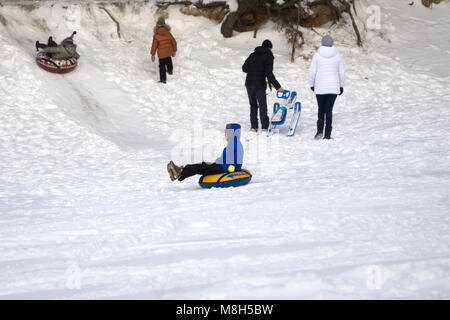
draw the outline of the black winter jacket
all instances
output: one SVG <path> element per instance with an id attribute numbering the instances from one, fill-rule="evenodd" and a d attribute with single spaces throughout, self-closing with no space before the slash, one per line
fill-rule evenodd
<path id="1" fill-rule="evenodd" d="M 274 76 L 273 71 L 273 65 L 274 57 L 272 53 L 269 48 L 260 46 L 260 47 L 255 48 L 254 52 L 249 56 L 242 67 L 243 72 L 247 73 L 245 85 L 263 88 L 267 87 L 266 81 L 266 77 L 270 85 L 271 84 L 277 89 L 281 88 L 281 86 Z"/>

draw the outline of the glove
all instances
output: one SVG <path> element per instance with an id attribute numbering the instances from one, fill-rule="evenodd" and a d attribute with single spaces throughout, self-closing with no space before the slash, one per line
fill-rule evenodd
<path id="1" fill-rule="evenodd" d="M 310 88 L 314 93 L 314 89 L 316 88 L 312 87 Z"/>
<path id="2" fill-rule="evenodd" d="M 151 58 L 152 60 L 153 63 L 155 60 L 155 56 L 153 54 Z"/>
<path id="3" fill-rule="evenodd" d="M 340 89 L 340 93 L 339 96 L 341 96 L 343 94 L 344 90 L 345 89 L 341 87 Z"/>
<path id="4" fill-rule="evenodd" d="M 172 57 L 175 57 L 176 56 L 176 52 L 173 52 Z"/>

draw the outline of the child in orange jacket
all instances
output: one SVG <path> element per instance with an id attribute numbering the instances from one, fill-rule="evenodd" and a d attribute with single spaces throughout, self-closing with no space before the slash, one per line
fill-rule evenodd
<path id="1" fill-rule="evenodd" d="M 162 83 L 166 83 L 166 70 L 170 75 L 173 74 L 173 66 L 171 57 L 175 57 L 177 49 L 177 43 L 176 41 L 170 32 L 170 27 L 166 25 L 163 17 L 160 17 L 157 22 L 157 24 L 154 29 L 154 34 L 152 46 L 151 51 L 152 61 L 155 62 L 155 55 L 157 50 L 158 52 L 159 63 L 160 81 Z"/>

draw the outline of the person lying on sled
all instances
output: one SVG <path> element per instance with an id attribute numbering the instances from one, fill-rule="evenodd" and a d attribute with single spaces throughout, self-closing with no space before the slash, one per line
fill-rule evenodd
<path id="1" fill-rule="evenodd" d="M 65 38 L 58 46 L 51 36 L 49 37 L 47 45 L 39 43 L 39 41 L 36 42 L 36 50 L 42 49 L 42 51 L 48 54 L 52 58 L 57 60 L 62 59 L 68 59 L 72 58 L 79 59 L 80 55 L 76 51 L 77 46 L 74 42 L 73 38 L 76 33 L 76 30 L 70 35 L 72 36 Z"/>
<path id="2" fill-rule="evenodd" d="M 241 125 L 234 123 L 226 124 L 225 132 L 225 136 L 227 140 L 227 145 L 224 149 L 221 156 L 213 163 L 208 163 L 204 162 L 196 164 L 189 164 L 181 167 L 177 166 L 171 160 L 167 166 L 171 181 L 182 181 L 187 178 L 198 174 L 201 175 L 207 175 L 231 172 L 241 170 L 243 161 L 243 156 L 244 154 L 243 147 L 240 141 L 241 129 Z"/>

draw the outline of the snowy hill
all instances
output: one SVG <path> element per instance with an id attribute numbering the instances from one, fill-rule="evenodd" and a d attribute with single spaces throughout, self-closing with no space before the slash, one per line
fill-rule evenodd
<path id="1" fill-rule="evenodd" d="M 381 6 L 381 29 L 368 30 L 365 49 L 355 48 L 352 28 L 331 29 L 347 69 L 347 87 L 335 106 L 333 141 L 314 141 L 317 102 L 307 85 L 308 60 L 298 59 L 295 64 L 290 64 L 290 48 L 284 37 L 268 23 L 253 40 L 253 33 L 243 33 L 226 40 L 220 35 L 220 26 L 204 18 L 182 15 L 177 8 L 170 8 L 168 20 L 180 50 L 174 60 L 175 70 L 165 86 L 158 84 L 157 63 L 152 63 L 149 54 L 153 27 L 157 17 L 153 2 L 106 7 L 121 23 L 121 39 L 113 21 L 99 5 L 49 2 L 33 8 L 5 4 L 0 7 L 0 220 L 0 298 L 147 298 L 151 299 L 190 298 L 270 298 L 274 299 L 331 298 L 450 298 L 450 156 L 449 27 L 450 3 L 442 3 L 431 10 L 418 5 L 408 6 L 409 1 L 359 1 L 360 20 L 370 18 L 365 8 L 374 3 Z M 196 177 L 180 184 L 169 181 L 165 166 L 171 158 L 177 163 L 216 159 L 223 146 L 223 128 L 226 122 L 238 122 L 249 128 L 249 110 L 241 67 L 248 54 L 267 37 L 274 43 L 275 73 L 283 88 L 297 90 L 304 109 L 296 137 L 277 136 L 269 140 L 264 137 L 245 143 L 245 165 L 255 176 L 247 187 L 219 190 L 200 190 Z M 59 41 L 76 29 L 80 68 L 67 75 L 50 74 L 36 67 L 34 41 L 45 41 L 51 33 Z M 320 36 L 311 31 L 304 31 L 309 40 L 319 44 Z M 315 48 L 304 48 L 306 56 Z M 322 35 L 329 29 L 317 28 Z M 275 102 L 273 92 L 268 103 Z"/>

